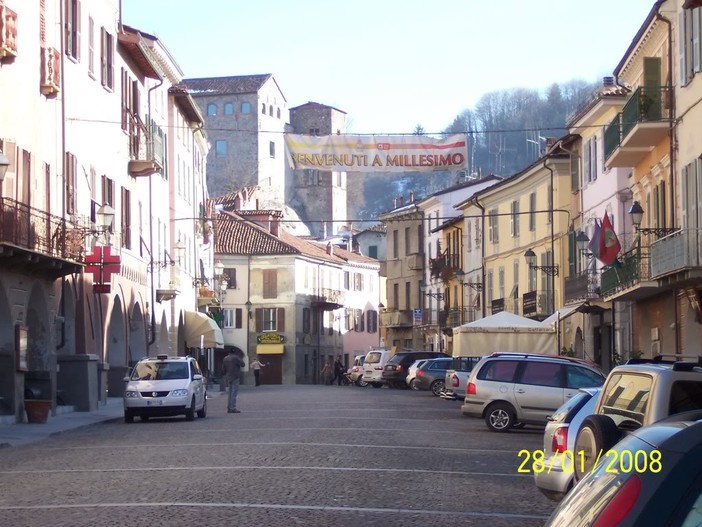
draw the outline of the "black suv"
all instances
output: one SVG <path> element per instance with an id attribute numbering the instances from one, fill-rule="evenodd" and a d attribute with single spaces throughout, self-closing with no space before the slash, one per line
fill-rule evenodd
<path id="1" fill-rule="evenodd" d="M 390 387 L 407 388 L 406 378 L 409 368 L 415 360 L 443 357 L 449 356 L 441 352 L 423 351 L 408 351 L 406 352 L 399 352 L 392 356 L 386 364 L 382 373 L 382 382 Z"/>

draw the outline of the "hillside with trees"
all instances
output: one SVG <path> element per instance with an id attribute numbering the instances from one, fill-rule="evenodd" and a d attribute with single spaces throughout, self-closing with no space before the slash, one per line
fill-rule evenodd
<path id="1" fill-rule="evenodd" d="M 496 91 L 483 95 L 473 109 L 467 109 L 458 114 L 452 123 L 441 132 L 448 133 L 467 133 L 469 166 L 465 174 L 456 175 L 445 172 L 428 173 L 378 173 L 372 174 L 348 173 L 348 214 L 351 219 L 375 220 L 379 213 L 393 209 L 393 198 L 402 195 L 407 196 L 410 190 L 419 199 L 471 177 L 478 177 L 494 174 L 506 177 L 513 175 L 539 158 L 548 137 L 558 138 L 566 134 L 565 124 L 568 117 L 591 98 L 599 84 L 580 81 L 571 81 L 564 84 L 554 84 L 544 91 L 521 88 Z M 421 135 L 425 131 L 419 123 L 413 132 Z"/>

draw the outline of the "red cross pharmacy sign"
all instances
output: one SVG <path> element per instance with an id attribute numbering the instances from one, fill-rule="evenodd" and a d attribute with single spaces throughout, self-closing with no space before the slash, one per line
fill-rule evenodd
<path id="1" fill-rule="evenodd" d="M 111 246 L 96 246 L 91 254 L 86 256 L 86 260 L 85 272 L 93 274 L 93 289 L 94 293 L 110 293 L 111 287 L 111 277 L 113 273 L 120 273 L 121 269 L 121 259 L 119 255 L 111 255 Z"/>

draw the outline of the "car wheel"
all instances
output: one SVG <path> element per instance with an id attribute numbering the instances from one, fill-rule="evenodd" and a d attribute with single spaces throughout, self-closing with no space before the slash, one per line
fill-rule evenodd
<path id="1" fill-rule="evenodd" d="M 380 388 L 382 387 L 382 383 L 376 382 L 372 383 L 372 385 L 374 388 Z"/>
<path id="2" fill-rule="evenodd" d="M 197 414 L 198 418 L 205 418 L 207 414 L 207 400 L 206 395 L 203 404 L 202 409 L 197 411 Z"/>
<path id="3" fill-rule="evenodd" d="M 125 423 L 133 423 L 134 421 L 134 415 L 132 411 L 130 410 L 125 409 L 124 412 L 124 419 Z"/>
<path id="4" fill-rule="evenodd" d="M 436 380 L 431 384 L 430 389 L 431 391 L 434 396 L 439 396 L 442 390 L 444 390 L 444 382 L 440 380 Z"/>
<path id="5" fill-rule="evenodd" d="M 409 387 L 413 390 L 419 390 L 419 382 L 417 378 L 413 378 L 410 382 Z"/>
<path id="6" fill-rule="evenodd" d="M 595 414 L 589 416 L 584 420 L 576 437 L 574 449 L 574 455 L 577 462 L 574 465 L 574 477 L 577 482 L 594 468 L 595 464 L 601 456 L 603 452 L 607 451 L 619 441 L 621 434 L 612 418 L 606 415 Z"/>
<path id="7" fill-rule="evenodd" d="M 515 412 L 511 405 L 504 403 L 496 403 L 488 407 L 485 416 L 485 422 L 490 430 L 496 432 L 507 432 L 515 425 Z"/>
<path id="8" fill-rule="evenodd" d="M 355 382 L 355 384 L 359 387 L 367 387 L 369 383 L 365 381 L 363 381 L 361 377 L 358 377 Z"/>
<path id="9" fill-rule="evenodd" d="M 193 396 L 190 407 L 186 410 L 185 415 L 185 419 L 188 421 L 193 421 L 195 417 L 195 408 L 196 406 L 195 397 Z"/>

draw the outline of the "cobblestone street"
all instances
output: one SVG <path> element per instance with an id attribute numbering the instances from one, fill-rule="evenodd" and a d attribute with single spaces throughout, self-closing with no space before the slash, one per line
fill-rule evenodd
<path id="1" fill-rule="evenodd" d="M 156 419 L 128 424 L 118 421 L 72 431 L 32 445 L 0 449 L 0 525 L 25 526 L 72 526 L 313 525 L 317 526 L 378 525 L 467 525 L 525 527 L 542 526 L 554 506 L 536 490 L 531 475 L 517 474 L 519 450 L 542 448 L 542 430 L 532 429 L 499 434 L 489 433 L 482 421 L 462 417 L 458 402 L 440 400 L 427 392 L 332 386 L 242 386 L 239 397 L 240 414 L 226 414 L 226 398 L 217 393 L 208 403 L 208 418 L 187 422 L 181 418 Z"/>

